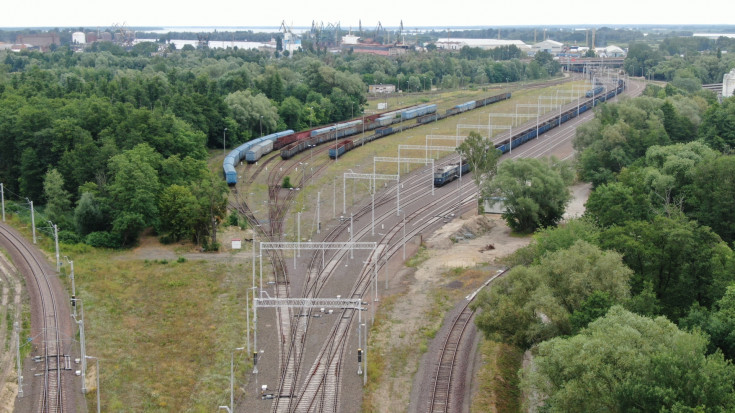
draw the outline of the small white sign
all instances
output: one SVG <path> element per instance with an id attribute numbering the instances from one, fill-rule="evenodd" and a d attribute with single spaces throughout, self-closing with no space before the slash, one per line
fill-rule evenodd
<path id="1" fill-rule="evenodd" d="M 232 242 L 232 249 L 238 249 L 238 250 L 242 248 L 241 241 L 240 239 L 233 239 Z"/>

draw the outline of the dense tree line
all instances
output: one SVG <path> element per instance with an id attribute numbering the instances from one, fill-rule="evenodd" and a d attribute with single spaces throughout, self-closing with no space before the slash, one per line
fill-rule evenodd
<path id="1" fill-rule="evenodd" d="M 647 43 L 639 42 L 631 43 L 624 64 L 626 72 L 634 76 L 644 76 L 651 79 L 671 82 L 675 86 L 690 92 L 696 92 L 702 84 L 721 83 L 723 79 L 723 75 L 735 67 L 735 39 L 721 37 L 715 40 L 704 37 L 666 37 L 656 48 Z"/>
<path id="2" fill-rule="evenodd" d="M 206 245 L 216 245 L 216 223 L 223 219 L 227 191 L 220 176 L 206 168 L 207 149 L 222 147 L 226 127 L 228 148 L 266 133 L 289 128 L 297 129 L 342 120 L 360 112 L 365 100 L 365 86 L 357 75 L 338 70 L 314 58 L 275 61 L 267 54 L 259 51 L 213 50 L 173 53 L 166 56 L 154 55 L 139 45 L 129 52 L 111 43 L 96 43 L 91 51 L 77 54 L 71 51 L 2 53 L 0 63 L 0 179 L 8 190 L 47 205 L 48 215 L 62 227 L 62 238 L 72 241 L 84 240 L 93 245 L 112 247 L 133 244 L 143 229 L 152 226 L 165 240 L 193 239 Z"/>
<path id="3" fill-rule="evenodd" d="M 536 354 L 535 367 L 521 372 L 524 391 L 540 396 L 529 403 L 542 404 L 547 411 L 729 411 L 735 408 L 735 349 L 733 331 L 735 284 L 735 255 L 731 247 L 735 237 L 732 207 L 735 158 L 730 154 L 733 99 L 718 104 L 702 93 L 689 94 L 671 85 L 647 88 L 645 96 L 597 108 L 594 121 L 578 129 L 575 145 L 579 151 L 578 174 L 596 185 L 587 203 L 585 216 L 557 228 L 549 227 L 538 232 L 530 246 L 521 250 L 509 262 L 516 267 L 478 298 L 477 324 L 486 336 L 532 350 Z"/>

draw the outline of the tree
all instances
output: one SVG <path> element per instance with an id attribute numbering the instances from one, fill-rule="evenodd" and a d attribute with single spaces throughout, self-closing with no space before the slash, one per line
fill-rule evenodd
<path id="1" fill-rule="evenodd" d="M 724 295 L 713 307 L 711 311 L 706 308 L 696 305 L 690 309 L 688 316 L 681 320 L 680 325 L 685 328 L 694 329 L 698 328 L 709 335 L 711 341 L 709 350 L 710 354 L 718 349 L 721 350 L 726 358 L 732 361 L 735 357 L 735 284 L 731 284 L 727 289 Z"/>
<path id="2" fill-rule="evenodd" d="M 721 297 L 726 285 L 734 280 L 731 270 L 733 257 L 730 248 L 711 230 L 687 219 L 682 213 L 671 217 L 657 216 L 651 221 L 630 221 L 619 226 L 614 226 L 604 231 L 599 238 L 602 248 L 613 249 L 623 254 L 625 263 L 636 273 L 631 280 L 631 291 L 635 296 L 644 289 L 646 283 L 650 282 L 657 297 L 660 301 L 662 313 L 673 320 L 678 320 L 695 301 L 708 307 Z"/>
<path id="3" fill-rule="evenodd" d="M 506 211 L 502 216 L 513 230 L 521 232 L 531 232 L 540 227 L 552 226 L 557 224 L 562 217 L 566 206 L 571 199 L 571 195 L 567 188 L 559 168 L 555 168 L 537 159 L 531 158 L 510 160 L 501 164 L 494 179 L 485 186 L 483 192 L 483 197 L 498 196 L 503 197 Z"/>
<path id="4" fill-rule="evenodd" d="M 263 94 L 252 95 L 251 90 L 233 92 L 225 97 L 225 102 L 232 113 L 232 117 L 236 120 L 243 129 L 250 130 L 256 134 L 260 134 L 261 121 L 264 135 L 269 131 L 274 132 L 276 128 L 278 120 L 278 114 L 276 108 L 267 97 Z"/>
<path id="5" fill-rule="evenodd" d="M 606 316 L 595 321 L 577 335 L 569 338 L 555 338 L 539 345 L 533 368 L 528 368 L 522 371 L 522 388 L 530 394 L 539 392 L 544 398 L 544 412 L 583 412 L 598 411 L 615 412 L 704 411 L 725 412 L 735 410 L 735 391 L 732 384 L 735 379 L 735 367 L 724 359 L 721 353 L 705 356 L 707 339 L 700 334 L 681 331 L 673 323 L 662 317 L 653 319 L 636 315 L 614 305 Z"/>
<path id="6" fill-rule="evenodd" d="M 599 186 L 591 193 L 585 205 L 585 214 L 593 219 L 596 223 L 602 227 L 609 227 L 615 225 L 621 225 L 627 221 L 647 218 L 650 208 L 650 202 L 645 194 L 634 193 L 633 189 L 619 182 L 615 182 Z"/>
<path id="7" fill-rule="evenodd" d="M 212 247 L 216 248 L 218 246 L 217 239 L 217 225 L 225 218 L 227 206 L 227 195 L 229 190 L 225 182 L 218 176 L 212 173 L 206 173 L 202 179 L 192 184 L 191 193 L 197 201 L 197 207 L 194 224 L 195 230 L 195 238 L 198 244 L 204 241 L 206 236 L 210 237 Z"/>
<path id="8" fill-rule="evenodd" d="M 703 139 L 705 143 L 714 149 L 722 151 L 726 149 L 731 149 L 735 147 L 735 98 L 724 99 L 721 105 L 716 103 L 708 108 L 705 114 L 699 129 L 699 137 Z"/>
<path id="9" fill-rule="evenodd" d="M 197 201 L 192 194 L 189 188 L 179 185 L 174 184 L 166 188 L 162 193 L 159 200 L 159 206 L 160 214 L 158 231 L 164 240 L 170 242 L 175 242 L 186 238 L 190 238 L 194 234 L 197 208 Z"/>
<path id="10" fill-rule="evenodd" d="M 662 56 L 659 52 L 652 49 L 651 47 L 644 43 L 633 42 L 629 46 L 628 53 L 624 61 L 624 65 L 625 71 L 633 76 L 647 76 L 650 70 L 662 60 Z"/>
<path id="11" fill-rule="evenodd" d="M 71 210 L 71 196 L 64 188 L 64 180 L 60 173 L 54 167 L 46 173 L 43 185 L 44 187 L 44 193 L 46 200 L 46 212 L 50 220 L 56 224 L 65 227 L 70 226 L 68 215 Z"/>
<path id="12" fill-rule="evenodd" d="M 124 244 L 128 245 L 136 241 L 140 231 L 147 226 L 154 225 L 158 216 L 158 196 L 160 188 L 157 171 L 162 157 L 146 144 L 141 144 L 110 159 L 109 168 L 112 174 L 112 179 L 108 187 L 112 204 L 116 206 L 113 224 L 113 230 L 121 235 Z"/>
<path id="13" fill-rule="evenodd" d="M 82 235 L 86 235 L 93 232 L 103 231 L 107 229 L 107 218 L 103 208 L 100 203 L 92 193 L 88 192 L 84 192 L 79 200 L 74 212 L 74 219 L 77 232 Z"/>
<path id="14" fill-rule="evenodd" d="M 21 155 L 19 168 L 20 174 L 18 179 L 20 192 L 26 197 L 32 200 L 36 200 L 40 199 L 43 193 L 43 167 L 39 160 L 35 149 L 30 147 L 23 150 Z"/>
<path id="15" fill-rule="evenodd" d="M 499 150 L 495 148 L 492 142 L 488 139 L 484 138 L 476 132 L 472 131 L 464 141 L 458 146 L 457 151 L 461 157 L 466 160 L 473 172 L 473 180 L 478 188 L 482 188 L 487 180 L 492 178 L 497 172 L 497 164 L 501 154 Z M 481 200 L 478 199 L 478 205 Z"/>
<path id="16" fill-rule="evenodd" d="M 701 163 L 694 169 L 690 197 L 686 200 L 688 213 L 700 223 L 710 227 L 728 243 L 735 241 L 735 210 L 732 206 L 732 201 L 735 197 L 735 182 L 732 178 L 735 174 L 735 156 L 729 155 L 720 157 L 705 163 Z"/>
<path id="17" fill-rule="evenodd" d="M 571 219 L 563 225 L 556 227 L 548 227 L 540 229 L 533 235 L 533 241 L 527 246 L 517 251 L 509 260 L 509 265 L 523 265 L 538 264 L 545 255 L 561 250 L 568 249 L 577 242 L 581 240 L 597 246 L 599 240 L 600 230 L 592 220 L 584 217 L 580 219 Z"/>
<path id="18" fill-rule="evenodd" d="M 299 130 L 303 128 L 303 123 L 301 119 L 301 116 L 304 111 L 302 104 L 296 98 L 289 96 L 282 101 L 279 110 L 279 116 L 289 129 Z"/>
<path id="19" fill-rule="evenodd" d="M 628 297 L 628 281 L 632 273 L 622 262 L 621 256 L 614 252 L 606 252 L 584 241 L 577 241 L 571 247 L 551 253 L 543 257 L 537 265 L 515 267 L 503 278 L 496 281 L 492 289 L 486 290 L 479 295 L 474 306 L 481 310 L 476 317 L 477 326 L 488 338 L 500 340 L 525 348 L 555 336 L 572 333 L 571 315 L 592 306 L 588 301 L 593 295 L 602 293 L 613 302 L 621 302 Z"/>

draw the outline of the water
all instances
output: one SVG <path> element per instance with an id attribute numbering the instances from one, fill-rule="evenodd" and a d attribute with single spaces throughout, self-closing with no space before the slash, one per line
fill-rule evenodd
<path id="1" fill-rule="evenodd" d="M 721 37 L 735 38 L 735 33 L 694 33 L 693 36 L 696 37 L 707 37 L 715 39 Z"/>
<path id="2" fill-rule="evenodd" d="M 171 32 L 186 32 L 201 33 L 222 32 L 251 31 L 255 33 L 273 33 L 280 32 L 280 26 L 191 26 L 183 27 L 165 27 L 161 29 L 153 30 L 139 30 L 144 32 L 160 34 L 165 34 Z M 294 34 L 299 34 L 310 31 L 310 27 L 294 27 L 290 29 Z"/>

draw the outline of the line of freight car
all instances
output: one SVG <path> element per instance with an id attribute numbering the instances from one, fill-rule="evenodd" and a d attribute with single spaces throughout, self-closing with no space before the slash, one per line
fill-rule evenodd
<path id="1" fill-rule="evenodd" d="M 314 146 L 358 133 L 361 129 L 362 121 L 357 121 L 360 123 L 350 122 L 349 126 L 337 128 L 338 127 L 323 128 L 316 134 L 306 139 L 294 142 L 287 146 L 281 150 L 281 156 L 284 160 L 289 159 L 295 155 L 306 150 L 310 147 Z"/>
<path id="2" fill-rule="evenodd" d="M 354 147 L 384 136 L 393 133 L 393 129 L 385 128 L 394 123 L 399 123 L 405 120 L 416 118 L 419 125 L 434 120 L 438 120 L 456 113 L 450 110 L 443 116 L 436 113 L 437 108 L 436 104 L 422 104 L 416 106 L 412 106 L 381 114 L 372 115 L 366 118 L 363 124 L 365 131 L 382 129 L 382 132 L 374 135 L 364 136 L 359 139 L 344 152 L 349 151 Z M 326 142 L 334 138 L 333 133 L 325 139 L 321 139 L 317 142 L 295 143 L 307 138 L 302 136 L 297 139 L 286 137 L 279 139 L 288 142 L 288 146 L 275 144 L 274 149 L 284 148 L 281 152 L 282 159 L 288 159 L 314 145 Z M 472 108 L 486 105 L 511 98 L 511 93 L 500 94 L 470 102 L 474 104 Z M 319 133 L 328 133 L 334 130 L 331 126 L 311 131 L 311 135 L 320 136 Z M 470 105 L 464 104 L 464 111 L 470 110 Z M 344 134 L 337 137 L 350 136 L 350 134 Z M 408 126 L 402 129 L 408 129 L 413 126 Z"/>
<path id="3" fill-rule="evenodd" d="M 422 124 L 440 120 L 457 114 L 488 105 L 502 100 L 506 100 L 511 97 L 511 93 L 509 92 L 482 99 L 467 102 L 455 106 L 445 111 L 445 114 L 441 115 L 437 113 L 426 115 L 417 118 L 417 123 Z"/>
<path id="4" fill-rule="evenodd" d="M 353 135 L 362 132 L 376 129 L 381 126 L 376 120 L 379 114 L 367 116 L 364 122 L 361 120 L 356 120 L 334 126 L 311 130 L 308 135 L 302 135 L 297 138 L 287 137 L 281 138 L 286 144 L 279 146 L 274 144 L 274 149 L 284 148 L 281 151 L 281 156 L 284 160 L 290 158 L 314 145 L 318 145 L 335 139 L 335 130 L 337 134 L 337 139 Z"/>
<path id="5" fill-rule="evenodd" d="M 397 130 L 390 127 L 385 127 L 383 128 L 376 129 L 375 133 L 370 135 L 364 136 L 358 139 L 354 140 L 347 139 L 337 144 L 330 147 L 329 152 L 329 157 L 332 159 L 343 156 L 347 152 L 357 147 L 362 146 L 372 141 L 397 132 Z M 413 125 L 412 128 L 419 125 Z"/>
<path id="6" fill-rule="evenodd" d="M 445 115 L 436 114 L 436 105 L 422 105 L 415 109 L 416 112 L 406 115 L 410 118 L 416 117 L 417 123 L 400 128 L 401 132 L 435 120 L 440 120 L 464 111 L 494 103 L 511 98 L 511 93 L 508 92 L 481 99 L 456 106 L 446 111 Z M 341 156 L 346 152 L 371 141 L 389 135 L 399 130 L 391 127 L 376 128 L 376 133 L 368 136 L 364 136 L 346 145 L 331 147 L 328 155 L 333 159 L 337 156 Z M 428 113 L 417 117 L 415 115 L 422 112 Z M 394 120 L 400 122 L 397 116 Z"/>
<path id="7" fill-rule="evenodd" d="M 604 88 L 603 86 L 598 86 L 588 91 L 587 91 L 585 95 L 585 97 L 589 98 L 597 95 L 603 92 Z"/>
<path id="8" fill-rule="evenodd" d="M 503 154 L 507 152 L 550 130 L 581 114 L 592 108 L 601 102 L 604 102 L 622 92 L 625 87 L 624 82 L 619 81 L 617 88 L 612 90 L 607 93 L 585 101 L 578 106 L 567 110 L 560 115 L 557 115 L 535 127 L 528 128 L 514 135 L 511 144 L 509 138 L 495 145 Z"/>
<path id="9" fill-rule="evenodd" d="M 261 137 L 244 143 L 238 146 L 229 153 L 225 158 L 223 162 L 223 170 L 227 184 L 232 185 L 237 184 L 237 174 L 235 169 L 235 165 L 247 157 L 247 153 L 260 144 L 266 142 L 270 142 L 271 144 L 279 138 L 294 133 L 293 129 L 279 132 Z M 257 155 L 253 152 L 250 157 L 256 156 Z"/>

